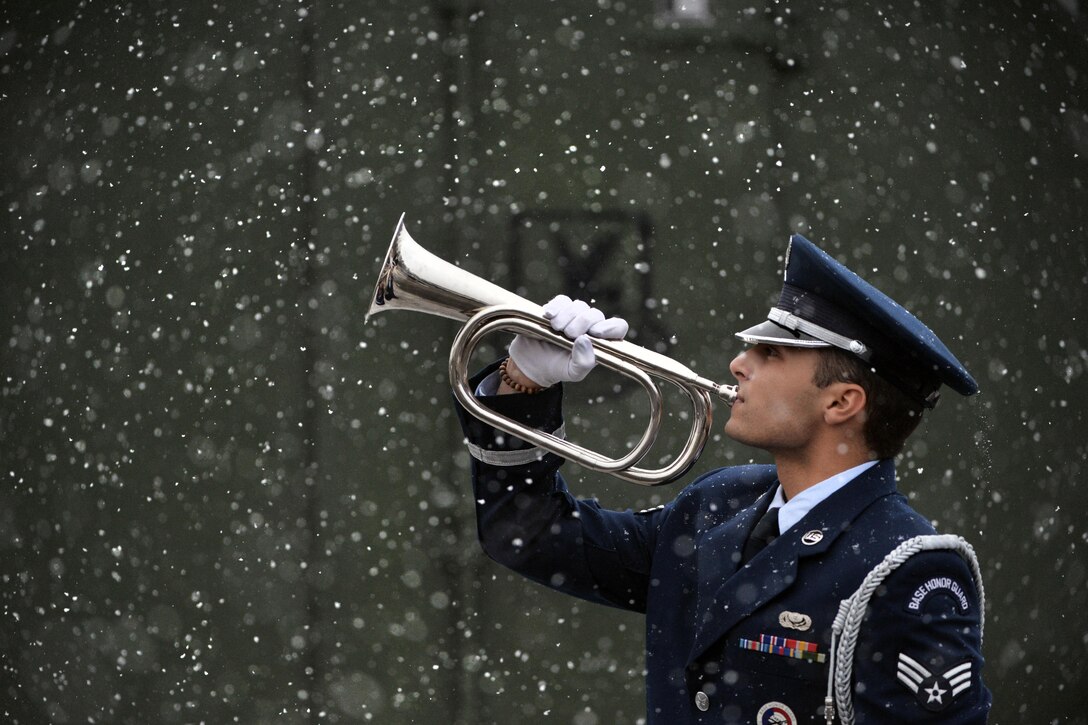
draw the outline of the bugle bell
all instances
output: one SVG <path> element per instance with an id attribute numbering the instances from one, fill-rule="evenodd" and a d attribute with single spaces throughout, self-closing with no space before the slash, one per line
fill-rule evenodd
<path id="1" fill-rule="evenodd" d="M 712 393 L 729 405 L 736 399 L 736 386 L 720 384 L 702 377 L 671 358 L 627 341 L 591 338 L 598 363 L 640 382 L 650 400 L 650 422 L 638 443 L 625 455 L 615 459 L 572 443 L 550 433 L 530 428 L 479 404 L 468 384 L 468 365 L 474 349 L 485 336 L 497 331 L 525 334 L 567 348 L 573 347 L 573 341 L 552 329 L 544 317 L 542 307 L 437 257 L 418 244 L 406 230 L 402 213 L 381 268 L 367 317 L 389 310 L 411 310 L 453 319 L 464 323 L 453 340 L 449 361 L 449 376 L 455 397 L 471 414 L 498 429 L 583 466 L 641 485 L 654 486 L 672 482 L 688 471 L 700 455 L 709 435 L 712 416 Z M 638 468 L 636 464 L 646 455 L 660 431 L 663 408 L 661 391 L 654 378 L 672 383 L 688 395 L 694 409 L 689 436 L 680 453 L 669 464 L 657 469 Z"/>

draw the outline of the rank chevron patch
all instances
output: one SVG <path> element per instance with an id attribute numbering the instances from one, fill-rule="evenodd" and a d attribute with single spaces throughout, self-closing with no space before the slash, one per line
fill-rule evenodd
<path id="1" fill-rule="evenodd" d="M 971 688 L 972 666 L 971 660 L 956 665 L 942 673 L 934 674 L 914 659 L 900 652 L 898 660 L 897 677 L 915 696 L 919 704 L 928 711 L 938 712 L 945 709 L 962 693 Z"/>

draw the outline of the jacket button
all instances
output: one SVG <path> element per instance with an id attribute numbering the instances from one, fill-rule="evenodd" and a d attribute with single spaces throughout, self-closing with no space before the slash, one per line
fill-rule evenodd
<path id="1" fill-rule="evenodd" d="M 698 710 L 705 712 L 710 708 L 710 701 L 708 696 L 704 691 L 699 691 L 695 696 L 695 704 Z"/>

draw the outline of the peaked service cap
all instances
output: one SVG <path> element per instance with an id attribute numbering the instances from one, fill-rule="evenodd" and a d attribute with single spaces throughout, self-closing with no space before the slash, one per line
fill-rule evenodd
<path id="1" fill-rule="evenodd" d="M 776 306 L 769 311 L 767 321 L 737 333 L 738 337 L 750 344 L 764 343 L 802 347 L 837 347 L 853 353 L 870 365 L 874 371 L 897 387 L 922 406 L 932 408 L 936 403 L 942 383 L 964 396 L 979 392 L 977 383 L 964 366 L 929 328 L 904 308 L 802 236 L 795 233 L 791 238 L 786 255 L 783 286 Z"/>

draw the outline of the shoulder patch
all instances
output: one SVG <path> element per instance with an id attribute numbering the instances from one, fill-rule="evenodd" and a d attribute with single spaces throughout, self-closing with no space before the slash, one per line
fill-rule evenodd
<path id="1" fill-rule="evenodd" d="M 914 694 L 917 702 L 924 709 L 931 712 L 938 712 L 944 710 L 963 693 L 971 689 L 973 676 L 973 664 L 971 660 L 961 662 L 942 672 L 933 672 L 913 658 L 901 652 L 898 657 L 897 672 L 897 679 Z"/>
<path id="2" fill-rule="evenodd" d="M 961 613 L 967 613 L 970 609 L 971 604 L 964 587 L 957 579 L 947 576 L 933 576 L 923 582 L 914 589 L 906 606 L 906 610 L 911 613 L 920 615 L 925 612 L 926 603 L 934 596 L 942 596 L 950 598 Z"/>

